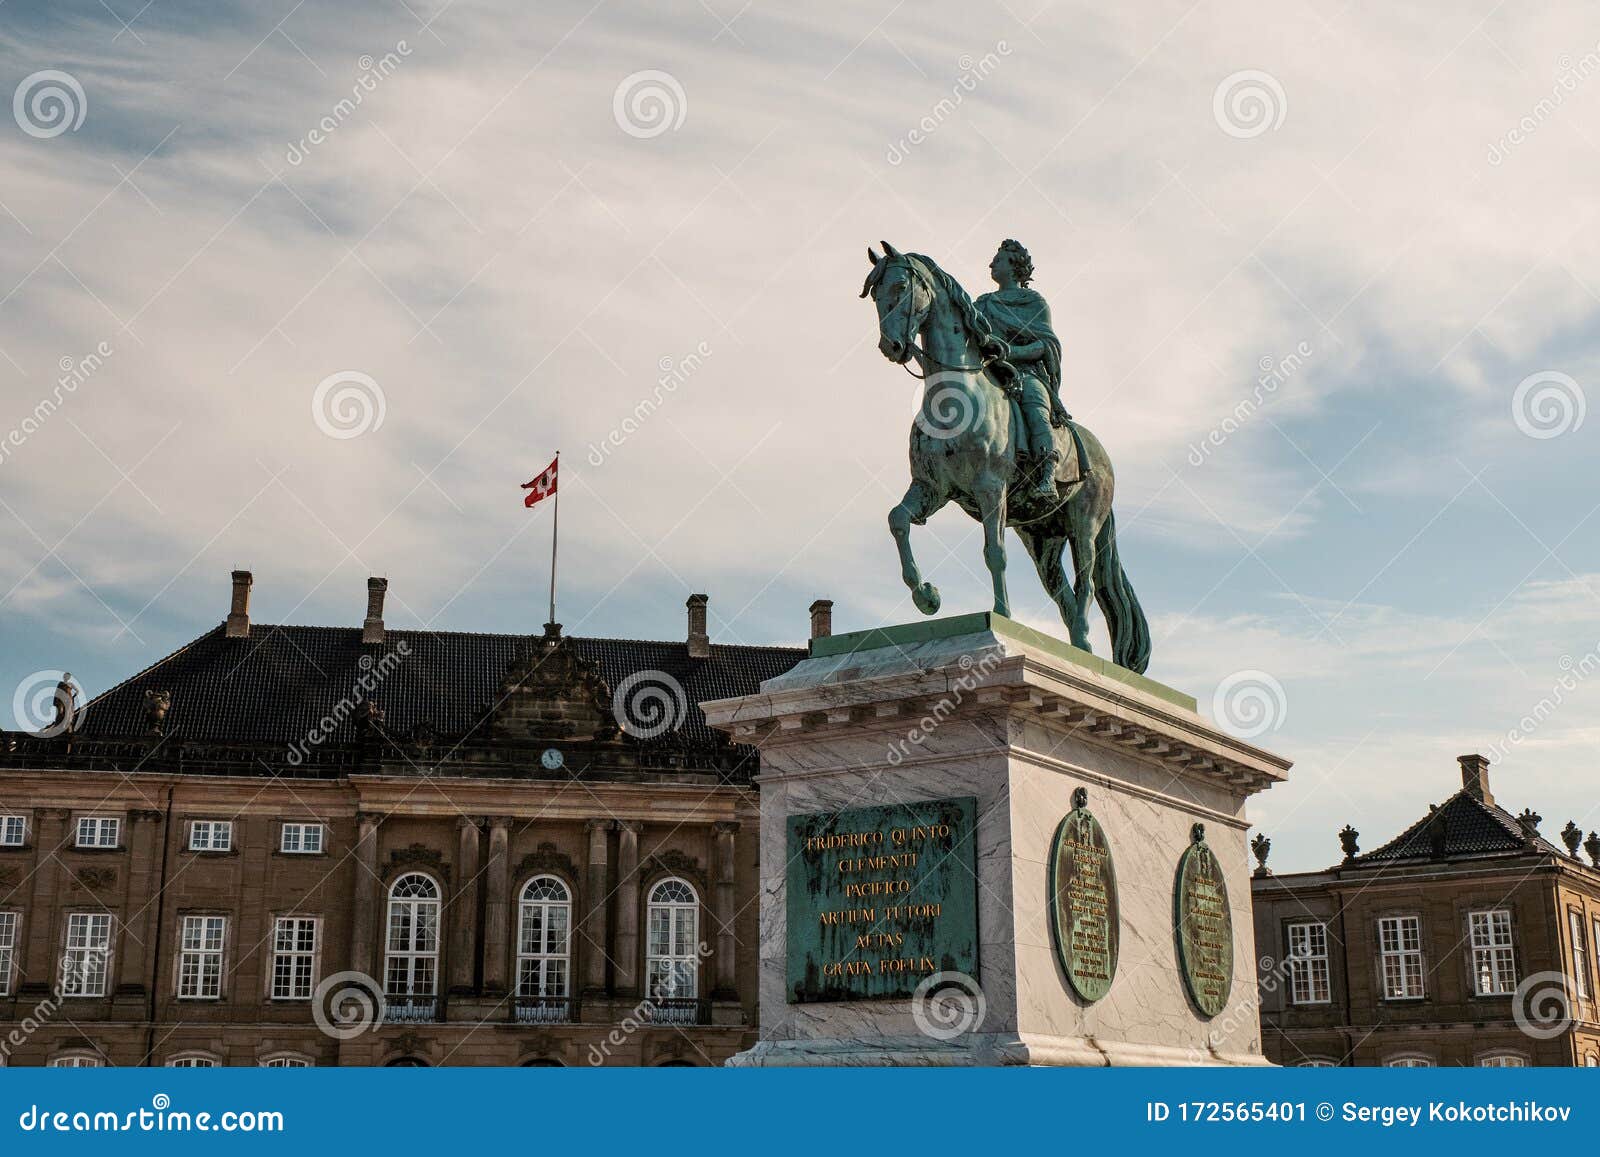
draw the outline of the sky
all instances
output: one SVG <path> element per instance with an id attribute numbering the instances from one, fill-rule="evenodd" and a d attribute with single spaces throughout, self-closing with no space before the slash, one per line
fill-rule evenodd
<path id="1" fill-rule="evenodd" d="M 550 504 L 524 511 L 520 486 L 563 450 L 559 617 L 572 634 L 680 638 L 686 595 L 706 591 L 713 642 L 798 643 L 814 597 L 833 598 L 836 631 L 915 620 L 884 518 L 904 490 L 915 383 L 880 355 L 872 306 L 857 299 L 869 243 L 929 254 L 976 295 L 1000 239 L 1026 244 L 1064 346 L 1064 401 L 1112 454 L 1123 561 L 1153 626 L 1152 677 L 1192 694 L 1218 723 L 1296 761 L 1288 781 L 1248 805 L 1280 872 L 1335 863 L 1346 821 L 1371 849 L 1460 787 L 1457 754 L 1487 752 L 1503 805 L 1599 829 L 1600 501 L 1591 478 L 1600 417 L 1584 419 L 1600 360 L 1600 24 L 1591 5 L 1216 3 L 865 2 L 829 5 L 452 0 L 5 0 L 0 23 L 0 282 L 0 698 L 69 669 L 92 696 L 214 626 L 226 615 L 231 568 L 253 570 L 255 621 L 358 626 L 369 574 L 388 576 L 390 626 L 535 632 L 546 617 Z M 952 613 L 989 606 L 979 526 L 951 507 L 914 532 L 917 553 Z M 1013 537 L 1010 590 L 1015 618 L 1064 632 Z"/>

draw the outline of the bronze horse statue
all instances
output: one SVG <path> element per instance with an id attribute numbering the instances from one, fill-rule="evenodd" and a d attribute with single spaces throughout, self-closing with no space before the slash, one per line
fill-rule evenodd
<path id="1" fill-rule="evenodd" d="M 903 578 L 919 611 L 932 616 L 941 607 L 938 589 L 923 578 L 911 548 L 910 530 L 953 501 L 984 526 L 984 561 L 992 579 L 995 613 L 1009 615 L 1004 534 L 1007 525 L 1018 533 L 1048 594 L 1057 604 L 1074 646 L 1090 651 L 1087 618 L 1090 601 L 1097 601 L 1107 622 L 1116 664 L 1142 674 L 1151 656 L 1148 624 L 1119 559 L 1113 510 L 1114 472 L 1105 448 L 1089 430 L 1080 426 L 1054 430 L 1060 461 L 1052 500 L 1029 493 L 1018 458 L 1022 433 L 1020 411 L 1010 395 L 1016 369 L 1006 360 L 1007 348 L 961 285 L 927 256 L 897 251 L 885 241 L 883 257 L 867 248 L 872 267 L 860 295 L 873 297 L 879 320 L 879 349 L 890 361 L 907 368 L 914 358 L 925 382 L 921 406 L 910 431 L 911 485 L 887 519 L 899 551 Z M 1074 570 L 1067 572 L 1065 549 L 1070 544 Z"/>

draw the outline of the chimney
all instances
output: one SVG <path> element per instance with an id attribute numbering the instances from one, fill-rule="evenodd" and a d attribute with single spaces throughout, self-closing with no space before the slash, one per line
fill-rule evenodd
<path id="1" fill-rule="evenodd" d="M 363 624 L 362 644 L 382 644 L 386 638 L 383 617 L 384 602 L 388 583 L 385 577 L 369 577 L 367 582 L 368 600 L 366 616 Z"/>
<path id="2" fill-rule="evenodd" d="M 812 603 L 809 609 L 810 615 L 810 638 L 814 639 L 831 636 L 832 630 L 832 600 L 818 599 Z"/>
<path id="3" fill-rule="evenodd" d="M 249 600 L 253 579 L 252 572 L 244 570 L 235 570 L 231 572 L 232 586 L 232 599 L 230 611 L 226 619 L 225 638 L 247 638 L 249 634 Z"/>
<path id="4" fill-rule="evenodd" d="M 689 658 L 708 658 L 710 654 L 710 646 L 706 627 L 708 595 L 698 593 L 690 595 L 686 602 L 688 627 L 687 644 Z"/>
<path id="5" fill-rule="evenodd" d="M 1488 805 L 1493 806 L 1495 801 L 1490 789 L 1489 776 L 1489 760 L 1481 754 L 1468 754 L 1457 757 L 1461 770 L 1463 788 L 1467 794 Z"/>

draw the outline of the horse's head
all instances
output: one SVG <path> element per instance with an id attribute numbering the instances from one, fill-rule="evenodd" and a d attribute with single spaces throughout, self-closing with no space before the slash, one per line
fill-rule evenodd
<path id="1" fill-rule="evenodd" d="M 913 256 L 900 253 L 884 240 L 882 258 L 869 247 L 867 253 L 872 269 L 866 279 L 860 297 L 873 297 L 878 312 L 880 331 L 879 348 L 886 358 L 897 364 L 904 364 L 914 351 L 914 341 L 934 303 L 933 286 L 928 276 Z"/>

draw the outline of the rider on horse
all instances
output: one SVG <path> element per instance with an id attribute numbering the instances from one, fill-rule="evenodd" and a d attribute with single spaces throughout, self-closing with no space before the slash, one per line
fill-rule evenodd
<path id="1" fill-rule="evenodd" d="M 1009 344 L 1007 359 L 1018 372 L 1006 389 L 1018 401 L 1024 423 L 1026 450 L 1033 463 L 1030 493 L 1043 499 L 1056 497 L 1055 471 L 1061 457 L 1055 446 L 1052 427 L 1066 427 L 1071 419 L 1058 396 L 1061 382 L 1061 345 L 1053 330 L 1049 309 L 1042 295 L 1028 287 L 1033 275 L 1033 264 L 1027 251 L 1017 240 L 1003 240 L 989 268 L 999 290 L 978 297 L 975 303 L 995 334 Z"/>

